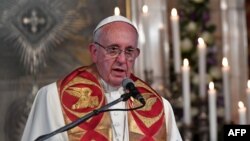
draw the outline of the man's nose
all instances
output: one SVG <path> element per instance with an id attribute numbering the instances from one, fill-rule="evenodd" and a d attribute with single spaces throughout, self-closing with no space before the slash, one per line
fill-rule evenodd
<path id="1" fill-rule="evenodd" d="M 118 54 L 117 59 L 117 61 L 122 62 L 126 62 L 127 58 L 126 59 L 126 55 L 124 51 L 122 51 Z"/>

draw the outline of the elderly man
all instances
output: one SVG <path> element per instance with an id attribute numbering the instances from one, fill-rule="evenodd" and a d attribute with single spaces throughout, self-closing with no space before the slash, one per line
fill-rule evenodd
<path id="1" fill-rule="evenodd" d="M 140 140 L 161 141 L 182 141 L 181 137 L 177 128 L 172 108 L 168 101 L 159 95 L 149 86 L 144 82 L 135 76 L 132 72 L 135 61 L 141 51 L 137 48 L 138 36 L 138 32 L 135 26 L 127 18 L 120 16 L 111 16 L 101 21 L 94 30 L 94 37 L 93 42 L 89 45 L 89 49 L 93 63 L 92 65 L 80 67 L 68 75 L 63 79 L 44 87 L 40 89 L 36 97 L 28 119 L 22 139 L 22 141 L 30 141 L 36 139 L 38 136 L 49 133 L 76 120 L 92 111 L 101 107 L 119 98 L 125 91 L 122 86 L 122 82 L 125 78 L 129 78 L 134 81 L 135 86 L 147 103 L 143 108 L 130 111 L 114 111 L 101 113 L 91 118 L 85 122 L 65 132 L 53 136 L 48 140 L 73 141 L 88 141 L 92 140 L 101 141 L 136 141 Z M 132 97 L 127 101 L 118 103 L 110 108 L 114 109 L 125 109 L 137 107 L 142 104 Z"/>

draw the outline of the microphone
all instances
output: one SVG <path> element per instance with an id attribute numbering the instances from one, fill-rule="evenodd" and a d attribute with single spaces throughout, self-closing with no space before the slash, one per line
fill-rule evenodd
<path id="1" fill-rule="evenodd" d="M 144 99 L 141 95 L 137 89 L 134 85 L 133 81 L 131 79 L 127 78 L 125 78 L 122 82 L 122 84 L 123 88 L 129 90 L 129 91 L 133 98 L 134 98 L 141 102 L 144 106 L 145 104 L 146 103 Z"/>

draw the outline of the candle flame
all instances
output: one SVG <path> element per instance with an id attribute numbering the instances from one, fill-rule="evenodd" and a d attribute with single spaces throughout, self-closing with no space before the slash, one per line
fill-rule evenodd
<path id="1" fill-rule="evenodd" d="M 209 89 L 212 90 L 214 89 L 214 84 L 215 83 L 211 82 L 209 84 Z"/>
<path id="2" fill-rule="evenodd" d="M 120 11 L 119 7 L 115 7 L 114 10 L 114 15 L 120 15 Z"/>
<path id="3" fill-rule="evenodd" d="M 247 85 L 247 86 L 250 90 L 250 80 L 248 80 Z"/>
<path id="4" fill-rule="evenodd" d="M 223 57 L 222 62 L 223 67 L 228 67 L 229 65 L 228 66 L 228 61 L 226 57 Z"/>
<path id="5" fill-rule="evenodd" d="M 228 7 L 226 2 L 224 1 L 222 1 L 220 5 L 220 6 L 222 10 L 226 10 Z"/>
<path id="6" fill-rule="evenodd" d="M 171 11 L 171 16 L 176 16 L 174 17 L 178 16 L 178 14 L 176 8 L 173 8 Z"/>
<path id="7" fill-rule="evenodd" d="M 148 6 L 147 5 L 143 5 L 142 10 L 144 14 L 148 13 Z"/>
<path id="8" fill-rule="evenodd" d="M 198 40 L 199 47 L 205 47 L 206 45 L 203 39 L 204 38 L 199 37 Z"/>
<path id="9" fill-rule="evenodd" d="M 187 58 L 186 57 L 183 61 L 183 66 L 188 67 L 189 66 L 189 62 Z"/>
<path id="10" fill-rule="evenodd" d="M 243 108 L 244 108 L 244 104 L 241 100 L 240 102 L 239 100 L 238 105 L 240 109 Z"/>

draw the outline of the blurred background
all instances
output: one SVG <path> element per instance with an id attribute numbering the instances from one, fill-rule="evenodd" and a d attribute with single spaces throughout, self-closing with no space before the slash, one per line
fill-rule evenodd
<path id="1" fill-rule="evenodd" d="M 178 127 L 184 140 L 204 141 L 209 140 L 223 140 L 223 124 L 250 124 L 250 95 L 249 66 L 249 51 L 248 46 L 250 39 L 248 35 L 250 31 L 250 1 L 242 0 L 136 0 L 46 0 L 0 0 L 0 111 L 2 115 L 0 119 L 0 140 L 9 141 L 16 141 L 20 140 L 31 106 L 38 89 L 59 79 L 78 67 L 91 64 L 90 58 L 87 47 L 92 40 L 92 31 L 101 19 L 114 14 L 126 16 L 137 26 L 140 36 L 138 47 L 142 51 L 136 62 L 134 73 L 148 83 L 172 104 Z"/>

